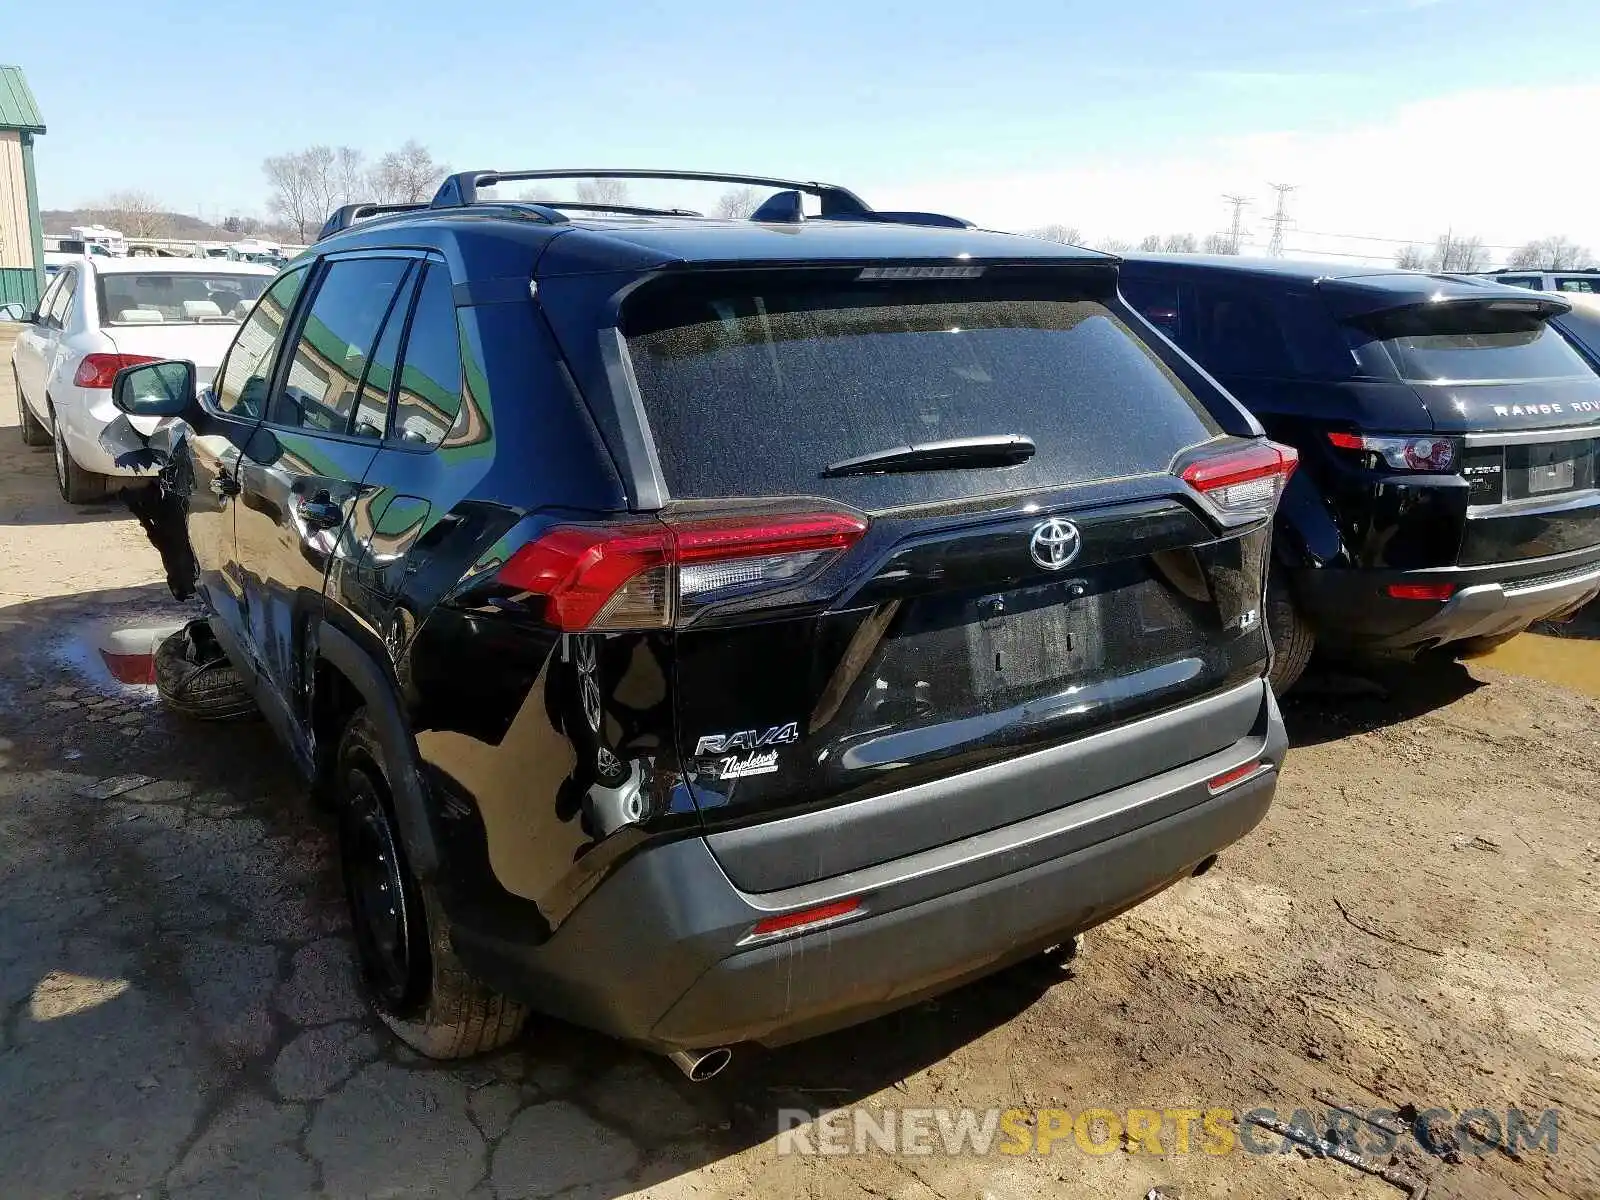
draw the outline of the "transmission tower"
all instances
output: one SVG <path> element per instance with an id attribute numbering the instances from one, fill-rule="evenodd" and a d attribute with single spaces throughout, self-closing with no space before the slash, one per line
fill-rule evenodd
<path id="1" fill-rule="evenodd" d="M 1243 209 L 1252 202 L 1252 198 L 1238 195 L 1227 194 L 1222 197 L 1232 208 L 1232 216 L 1229 237 L 1230 253 L 1237 255 L 1241 250 L 1243 233 L 1242 216 Z"/>
<path id="2" fill-rule="evenodd" d="M 1273 228 L 1268 250 L 1269 254 L 1275 258 L 1283 255 L 1284 231 L 1292 223 L 1287 208 L 1287 195 L 1297 189 L 1295 185 L 1279 184 L 1269 184 L 1277 194 L 1275 211 L 1268 219 Z"/>

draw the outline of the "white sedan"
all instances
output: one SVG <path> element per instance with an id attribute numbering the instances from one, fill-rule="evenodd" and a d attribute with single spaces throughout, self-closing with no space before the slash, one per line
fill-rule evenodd
<path id="1" fill-rule="evenodd" d="M 74 504 L 102 500 L 114 486 L 113 479 L 141 474 L 139 470 L 117 466 L 100 442 L 101 430 L 118 415 L 111 401 L 111 384 L 120 368 L 156 359 L 185 359 L 195 363 L 200 384 L 210 380 L 238 327 L 276 272 L 270 267 L 248 263 L 208 260 L 82 257 L 60 267 L 46 288 L 38 310 L 16 340 L 12 358 L 25 444 L 39 446 L 53 442 L 57 478 L 63 497 Z"/>

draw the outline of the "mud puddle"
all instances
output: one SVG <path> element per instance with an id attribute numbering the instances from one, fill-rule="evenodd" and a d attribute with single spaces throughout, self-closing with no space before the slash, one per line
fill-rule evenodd
<path id="1" fill-rule="evenodd" d="M 1600 639 L 1581 637 L 1558 637 L 1531 632 L 1523 634 L 1475 661 L 1504 672 L 1555 684 L 1591 696 L 1600 697 Z"/>

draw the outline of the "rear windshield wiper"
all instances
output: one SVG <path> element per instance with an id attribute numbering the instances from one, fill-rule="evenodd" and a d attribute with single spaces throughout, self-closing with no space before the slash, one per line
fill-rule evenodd
<path id="1" fill-rule="evenodd" d="M 1020 435 L 991 435 L 894 447 L 839 461 L 824 468 L 821 474 L 825 477 L 1008 466 L 1026 461 L 1036 453 L 1036 445 L 1030 438 Z"/>

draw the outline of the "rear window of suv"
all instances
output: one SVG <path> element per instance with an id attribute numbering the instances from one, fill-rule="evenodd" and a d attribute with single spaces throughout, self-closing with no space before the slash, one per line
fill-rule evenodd
<path id="1" fill-rule="evenodd" d="M 838 277 L 802 281 L 793 273 L 709 273 L 665 280 L 641 290 L 624 312 L 624 332 L 668 488 L 676 499 L 821 494 L 873 509 L 1165 471 L 1177 452 L 1221 433 L 1201 404 L 1102 299 L 1094 298 L 1070 273 L 1057 280 L 991 278 L 885 283 Z M 824 478 L 828 465 L 875 451 L 952 439 L 1017 433 L 1035 441 L 1037 454 L 1015 466 Z"/>
<path id="2" fill-rule="evenodd" d="M 1581 356 L 1540 314 L 1493 310 L 1484 305 L 1473 304 L 1446 307 L 1435 311 L 1412 309 L 1385 315 L 1369 323 L 1390 355 L 1401 377 L 1410 383 L 1493 382 L 1594 377 Z"/>

